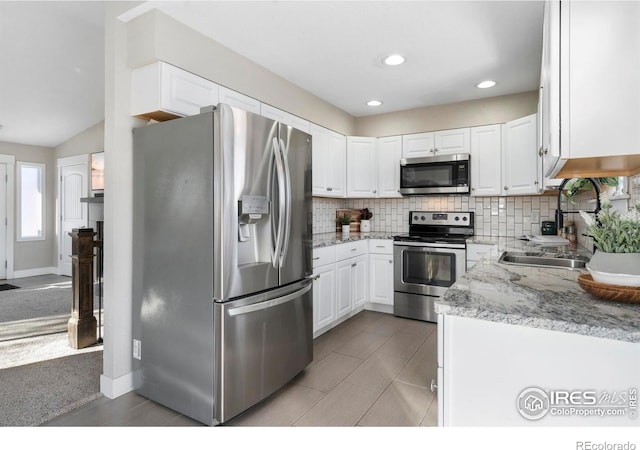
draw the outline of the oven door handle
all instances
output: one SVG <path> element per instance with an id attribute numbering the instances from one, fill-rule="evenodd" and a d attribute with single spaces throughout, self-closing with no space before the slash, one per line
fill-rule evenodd
<path id="1" fill-rule="evenodd" d="M 439 243 L 432 243 L 410 242 L 394 242 L 394 246 L 403 247 L 421 247 L 426 249 L 431 248 L 457 249 L 466 249 L 466 244 L 461 244 Z"/>

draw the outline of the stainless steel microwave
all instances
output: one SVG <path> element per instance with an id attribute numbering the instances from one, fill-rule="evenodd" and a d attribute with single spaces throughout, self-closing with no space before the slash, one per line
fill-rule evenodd
<path id="1" fill-rule="evenodd" d="M 412 158 L 402 159 L 400 165 L 400 193 L 404 195 L 449 194 L 470 194 L 470 157 L 468 153 L 418 158 Z"/>

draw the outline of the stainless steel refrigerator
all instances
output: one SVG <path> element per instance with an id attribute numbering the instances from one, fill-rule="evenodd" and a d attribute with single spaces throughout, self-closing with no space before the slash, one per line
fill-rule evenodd
<path id="1" fill-rule="evenodd" d="M 133 338 L 136 392 L 210 426 L 229 420 L 282 387 L 312 361 L 312 273 L 311 136 L 289 126 L 221 103 L 209 112 L 134 129 Z"/>

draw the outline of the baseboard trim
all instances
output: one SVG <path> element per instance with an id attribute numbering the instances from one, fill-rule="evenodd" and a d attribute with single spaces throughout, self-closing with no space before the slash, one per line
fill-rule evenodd
<path id="1" fill-rule="evenodd" d="M 101 375 L 100 380 L 100 392 L 108 398 L 113 399 L 125 394 L 134 390 L 134 372 L 130 372 L 122 376 L 115 378 L 110 378 L 104 375 Z"/>
<path id="2" fill-rule="evenodd" d="M 42 267 L 40 268 L 29 269 L 21 270 L 14 270 L 13 275 L 14 279 L 18 278 L 22 278 L 36 276 L 52 274 L 57 275 L 59 274 L 57 267 Z"/>
<path id="3" fill-rule="evenodd" d="M 393 314 L 393 305 L 389 305 L 377 303 L 373 303 L 369 302 L 365 304 L 365 310 L 367 310 L 385 313 L 389 314 Z"/>

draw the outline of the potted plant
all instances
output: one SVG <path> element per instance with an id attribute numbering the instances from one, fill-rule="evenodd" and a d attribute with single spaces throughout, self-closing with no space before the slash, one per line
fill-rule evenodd
<path id="1" fill-rule="evenodd" d="M 349 234 L 350 228 L 351 219 L 352 219 L 351 215 L 347 214 L 345 214 L 337 219 L 338 223 L 342 225 L 342 233 L 345 234 Z"/>
<path id="2" fill-rule="evenodd" d="M 370 232 L 371 230 L 370 221 L 373 216 L 372 212 L 370 212 L 368 208 L 364 208 L 361 212 L 361 217 L 360 230 L 363 232 Z"/>
<path id="3" fill-rule="evenodd" d="M 602 210 L 597 214 L 597 219 L 580 210 L 580 214 L 587 224 L 588 233 L 593 239 L 596 250 L 586 266 L 595 282 L 627 286 L 640 286 L 640 204 L 637 204 L 624 213 L 612 209 L 612 205 L 608 193 L 604 191 L 600 196 Z"/>

